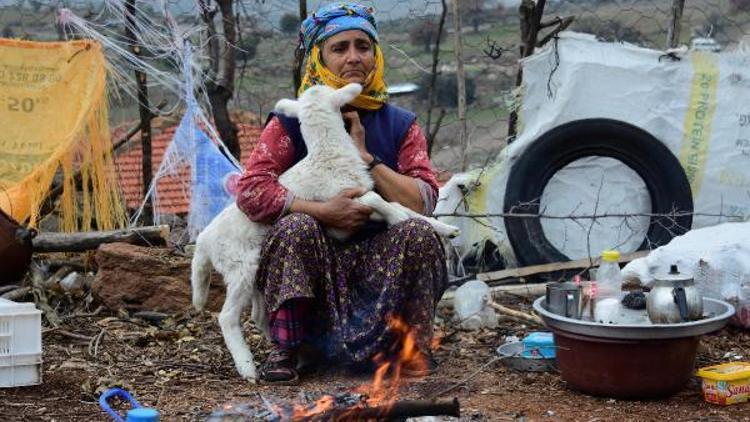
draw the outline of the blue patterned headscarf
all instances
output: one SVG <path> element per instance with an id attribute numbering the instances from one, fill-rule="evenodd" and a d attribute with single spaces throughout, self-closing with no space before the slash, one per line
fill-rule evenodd
<path id="1" fill-rule="evenodd" d="M 321 42 L 340 32 L 355 29 L 365 31 L 376 43 L 378 39 L 376 24 L 373 14 L 373 8 L 350 2 L 335 2 L 322 7 L 304 20 L 301 25 L 301 40 L 307 54 L 311 51 L 313 45 Z"/>

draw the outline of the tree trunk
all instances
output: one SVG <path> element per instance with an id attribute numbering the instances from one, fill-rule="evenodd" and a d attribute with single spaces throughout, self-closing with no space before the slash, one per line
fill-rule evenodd
<path id="1" fill-rule="evenodd" d="M 440 47 L 447 11 L 446 0 L 441 0 L 441 4 L 442 8 L 434 46 L 430 83 L 428 98 L 428 109 L 426 121 L 426 129 L 428 156 L 431 156 L 432 150 L 444 113 L 437 119 L 434 129 L 431 127 L 432 113 L 435 101 L 436 84 L 438 73 L 437 69 L 439 61 Z"/>
<path id="2" fill-rule="evenodd" d="M 536 46 L 538 34 L 545 6 L 546 0 L 538 0 L 536 3 L 532 0 L 522 0 L 519 10 L 521 38 L 520 54 L 520 58 L 524 58 L 532 55 Z M 509 117 L 508 130 L 509 144 L 516 135 L 518 115 L 516 110 L 513 110 Z M 520 87 L 523 77 L 523 70 L 519 61 L 515 86 Z"/>
<path id="3" fill-rule="evenodd" d="M 200 0 L 201 13 L 208 30 L 208 35 L 212 41 L 209 44 L 209 56 L 212 62 L 206 87 L 213 114 L 214 123 L 223 142 L 231 154 L 239 161 L 241 151 L 235 124 L 231 121 L 228 110 L 228 101 L 232 98 L 234 89 L 234 79 L 236 67 L 236 57 L 234 46 L 237 42 L 236 18 L 233 11 L 234 0 L 216 0 L 221 16 L 223 38 L 218 39 L 214 19 L 215 12 L 210 6 L 210 0 Z"/>
<path id="4" fill-rule="evenodd" d="M 296 97 L 300 87 L 303 73 L 302 72 L 305 54 L 304 45 L 298 45 L 294 52 L 293 75 L 294 91 L 293 95 Z M 299 0 L 299 17 L 301 23 L 307 16 L 307 0 Z"/>
<path id="5" fill-rule="evenodd" d="M 459 0 L 453 0 L 453 7 L 455 34 L 454 32 L 456 67 L 458 107 L 458 117 L 460 124 L 460 144 L 462 151 L 462 160 L 461 171 L 465 171 L 468 163 L 468 138 L 466 118 L 466 102 L 465 77 L 463 63 L 463 57 L 462 26 Z"/>
<path id="6" fill-rule="evenodd" d="M 146 74 L 140 71 L 136 70 L 135 75 L 138 91 L 138 96 L 140 123 L 140 130 L 142 153 L 142 183 L 143 195 L 147 196 L 152 180 L 151 120 L 153 117 L 149 104 Z M 136 17 L 135 0 L 127 0 L 125 5 L 126 35 L 131 45 L 131 50 L 135 56 L 140 56 L 141 51 L 131 27 L 135 27 Z M 143 208 L 142 219 L 144 225 L 149 225 L 153 224 L 153 206 L 151 198 L 147 198 Z"/>

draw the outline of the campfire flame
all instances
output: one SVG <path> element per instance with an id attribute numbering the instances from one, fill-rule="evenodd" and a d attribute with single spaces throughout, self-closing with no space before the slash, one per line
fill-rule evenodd
<path id="1" fill-rule="evenodd" d="M 390 317 L 388 321 L 390 331 L 397 339 L 393 348 L 387 353 L 379 353 L 373 358 L 376 368 L 372 383 L 355 388 L 355 393 L 360 393 L 367 397 L 366 401 L 362 404 L 345 409 L 333 419 L 346 419 L 352 415 L 348 412 L 353 412 L 360 409 L 366 404 L 367 407 L 380 407 L 388 410 L 397 400 L 399 391 L 404 382 L 404 374 L 424 376 L 428 369 L 428 363 L 425 354 L 418 349 L 414 330 L 399 317 Z M 335 397 L 326 395 L 317 400 L 313 408 L 299 405 L 295 406 L 292 418 L 293 421 L 303 421 L 312 419 L 336 409 Z M 438 347 L 439 341 L 433 340 L 432 347 Z"/>
<path id="2" fill-rule="evenodd" d="M 403 375 L 405 371 L 411 374 L 424 376 L 428 368 L 428 363 L 425 355 L 418 349 L 414 330 L 398 317 L 392 316 L 389 320 L 389 330 L 397 338 L 393 352 L 398 352 L 395 357 L 389 356 L 384 353 L 378 353 L 373 359 L 377 366 L 372 382 L 368 385 L 361 386 L 354 391 L 368 396 L 367 403 L 370 407 L 380 406 L 392 406 L 398 398 L 399 390 L 403 383 L 404 379 Z"/>

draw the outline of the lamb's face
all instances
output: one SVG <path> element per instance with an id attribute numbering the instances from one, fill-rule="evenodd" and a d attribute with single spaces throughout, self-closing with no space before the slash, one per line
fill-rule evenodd
<path id="1" fill-rule="evenodd" d="M 300 107 L 299 118 L 302 123 L 307 119 L 315 119 L 319 120 L 324 117 L 340 118 L 341 114 L 340 109 L 345 105 L 350 102 L 360 93 L 362 89 L 361 85 L 353 83 L 345 86 L 339 89 L 335 89 L 325 85 L 315 85 L 305 91 L 299 99 Z"/>
<path id="2" fill-rule="evenodd" d="M 275 109 L 286 116 L 298 118 L 304 130 L 305 125 L 332 127 L 344 127 L 341 111 L 342 107 L 354 99 L 362 90 L 361 85 L 353 83 L 339 89 L 335 89 L 325 85 L 316 85 L 309 88 L 296 100 L 283 99 L 278 102 Z M 315 141 L 311 139 L 306 139 L 308 143 Z"/>
<path id="3" fill-rule="evenodd" d="M 330 119 L 341 120 L 340 106 L 336 103 L 336 90 L 325 85 L 315 85 L 308 89 L 299 97 L 298 101 L 300 105 L 299 115 L 298 117 L 301 123 L 313 121 L 319 121 L 322 119 Z"/>

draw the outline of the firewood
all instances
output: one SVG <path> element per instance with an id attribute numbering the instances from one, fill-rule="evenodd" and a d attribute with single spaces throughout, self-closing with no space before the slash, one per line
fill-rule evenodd
<path id="1" fill-rule="evenodd" d="M 151 246 L 165 245 L 170 230 L 168 225 L 139 227 L 110 231 L 82 232 L 74 233 L 40 233 L 32 242 L 34 252 L 78 252 L 96 249 L 100 244 L 107 243 L 121 242 L 138 245 Z"/>
<path id="2" fill-rule="evenodd" d="M 515 310 L 504 306 L 494 302 L 493 300 L 488 301 L 488 305 L 496 311 L 500 313 L 511 317 L 524 322 L 540 326 L 544 326 L 544 324 L 538 316 Z"/>
<path id="3" fill-rule="evenodd" d="M 523 267 L 513 268 L 492 272 L 476 274 L 476 278 L 487 283 L 500 280 L 515 278 L 522 278 L 542 274 L 552 273 L 558 271 L 584 269 L 594 267 L 599 265 L 600 258 L 596 257 L 591 259 L 582 259 L 570 261 L 550 263 Z M 638 258 L 648 255 L 649 251 L 639 251 L 631 253 L 622 254 L 618 262 L 622 263 L 626 263 Z"/>
<path id="4" fill-rule="evenodd" d="M 546 292 L 546 284 L 542 283 L 537 284 L 522 284 L 499 286 L 490 287 L 490 291 L 493 297 L 497 297 L 505 294 L 510 295 L 534 298 L 544 295 Z M 455 295 L 455 291 L 446 291 L 440 301 L 439 306 L 452 306 Z"/>
<path id="5" fill-rule="evenodd" d="M 17 300 L 22 298 L 31 292 L 31 287 L 21 287 L 16 289 L 0 295 L 1 298 L 6 299 L 13 301 Z"/>
<path id="6" fill-rule="evenodd" d="M 445 416 L 460 417 L 460 405 L 457 397 L 450 400 L 425 400 L 401 401 L 388 405 L 366 408 L 335 409 L 324 414 L 311 417 L 304 417 L 292 420 L 298 421 L 317 420 L 325 420 L 330 417 L 330 419 L 340 421 L 381 420 L 398 420 L 412 417 L 429 416 Z"/>

